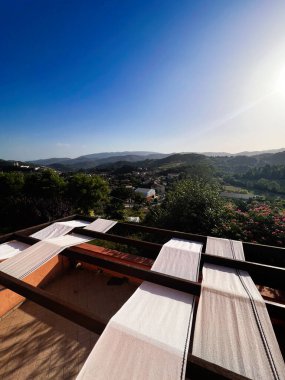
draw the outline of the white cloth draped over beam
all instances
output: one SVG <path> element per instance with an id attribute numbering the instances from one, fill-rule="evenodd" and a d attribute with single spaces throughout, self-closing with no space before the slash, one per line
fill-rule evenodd
<path id="1" fill-rule="evenodd" d="M 70 220 L 72 221 L 57 222 L 52 224 L 45 228 L 29 236 L 36 238 L 40 240 L 44 240 L 61 236 L 68 234 L 73 228 L 78 227 L 86 227 L 89 223 L 89 222 L 78 220 Z"/>
<path id="2" fill-rule="evenodd" d="M 0 245 L 0 261 L 5 260 L 12 257 L 16 255 L 24 250 L 29 247 L 29 245 L 25 243 L 16 240 L 12 240 L 12 241 L 7 242 Z"/>
<path id="3" fill-rule="evenodd" d="M 50 260 L 66 248 L 93 240 L 92 237 L 76 234 L 65 235 L 75 227 L 78 227 L 84 225 L 93 226 L 93 230 L 96 229 L 96 220 L 89 225 L 88 222 L 73 220 L 75 221 L 61 222 L 57 222 L 39 231 L 31 236 L 37 238 L 43 238 L 44 240 L 40 241 L 33 245 L 29 246 L 16 255 L 0 263 L 0 271 L 1 271 L 21 280 Z M 116 222 L 108 221 L 111 228 Z M 106 232 L 108 229 L 107 224 L 106 222 L 105 228 Z"/>
<path id="4" fill-rule="evenodd" d="M 86 230 L 89 230 L 98 232 L 105 233 L 113 227 L 117 222 L 117 221 L 102 219 L 103 218 L 98 218 L 93 222 L 85 227 Z"/>
<path id="5" fill-rule="evenodd" d="M 252 379 L 265 380 L 276 379 L 285 379 L 285 366 L 266 307 L 262 297 L 248 273 L 244 271 L 206 263 L 203 267 L 203 274 L 202 289 L 198 307 L 194 333 L 193 354 L 215 364 Z M 240 260 L 244 260 L 243 246 L 241 242 L 208 237 L 207 242 L 206 253 Z"/>
<path id="6" fill-rule="evenodd" d="M 133 379 L 139 380 L 184 379 L 193 313 L 194 296 L 186 293 L 148 282 L 144 282 L 112 318 L 97 342 L 76 379 L 118 380 Z M 203 244 L 173 239 L 164 245 L 151 269 L 159 272 L 189 280 L 197 281 L 198 277 L 202 245 Z"/>

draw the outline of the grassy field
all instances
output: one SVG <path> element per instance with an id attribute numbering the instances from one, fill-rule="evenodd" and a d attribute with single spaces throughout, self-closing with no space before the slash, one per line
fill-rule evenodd
<path id="1" fill-rule="evenodd" d="M 225 185 L 224 187 L 224 191 L 229 192 L 241 194 L 247 194 L 250 192 L 247 189 L 234 186 L 230 185 Z"/>

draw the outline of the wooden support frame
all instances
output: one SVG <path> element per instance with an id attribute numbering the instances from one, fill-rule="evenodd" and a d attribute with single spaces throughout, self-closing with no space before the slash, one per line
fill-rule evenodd
<path id="1" fill-rule="evenodd" d="M 100 320 L 84 310 L 73 306 L 40 289 L 31 286 L 4 273 L 0 272 L 0 283 L 8 288 L 74 322 L 98 334 L 104 330 L 106 323 Z M 123 274 L 143 280 L 148 281 L 199 296 L 201 289 L 201 284 L 176 278 L 172 276 L 168 276 L 157 272 L 139 268 L 135 268 L 128 264 L 117 263 L 107 258 L 99 258 L 87 252 L 83 253 L 78 252 L 75 247 L 64 250 L 61 254 L 74 260 L 88 263 Z M 269 278 L 267 285 L 282 288 L 285 270 L 283 268 L 271 267 L 266 265 L 223 258 L 203 253 L 201 259 L 201 263 L 207 262 L 219 265 L 223 265 L 248 271 L 256 282 L 258 282 Z M 192 379 L 208 379 L 246 379 L 239 375 L 189 354 L 187 364 L 187 376 L 191 376 Z M 132 239 L 111 234 L 106 234 L 75 228 L 73 232 L 99 239 L 136 246 L 151 252 L 152 257 L 155 257 L 163 245 L 160 244 Z M 206 237 L 199 235 L 190 234 L 173 231 L 157 229 L 143 226 L 138 227 L 145 232 L 160 233 L 165 236 L 200 241 L 205 248 Z M 34 232 L 40 228 L 47 227 L 50 223 L 46 223 L 42 225 L 33 227 L 0 237 L 0 242 L 8 241 L 12 239 L 17 239 L 25 242 L 32 245 L 38 241 L 26 235 Z M 285 320 L 285 307 L 275 303 L 265 301 L 270 317 Z M 81 216 L 74 215 L 57 221 L 76 219 L 87 219 Z M 122 223 L 119 224 L 125 227 L 133 226 L 135 229 L 139 226 Z M 283 254 L 283 250 L 272 246 L 279 252 Z M 252 244 L 256 250 L 260 246 Z M 95 218 L 87 218 L 91 220 Z"/>
<path id="2" fill-rule="evenodd" d="M 285 248 L 278 247 L 246 242 L 242 242 L 246 260 L 259 263 L 281 267 L 285 267 Z M 170 230 L 153 227 L 145 226 L 140 224 L 136 224 L 121 222 L 119 222 L 115 225 L 124 229 L 135 232 L 141 232 L 159 235 L 169 238 L 177 238 L 189 240 L 192 240 L 203 243 L 203 252 L 205 252 L 206 244 L 207 240 L 207 236 L 196 234 Z M 83 216 L 76 215 L 76 218 L 80 218 L 91 222 L 97 219 L 93 217 Z"/>
<path id="3" fill-rule="evenodd" d="M 215 380 L 249 380 L 248 378 L 212 363 L 209 362 L 191 354 L 189 354 L 188 357 L 186 371 L 186 376 L 192 379 Z"/>
<path id="4" fill-rule="evenodd" d="M 284 276 L 285 272 L 285 249 L 243 242 L 243 246 L 246 258 L 255 262 L 234 260 L 216 256 L 205 253 L 206 236 L 162 229 L 127 223 L 117 223 L 117 226 L 131 231 L 158 234 L 170 238 L 177 238 L 197 241 L 203 243 L 203 251 L 201 259 L 201 265 L 205 262 L 248 271 L 256 283 L 285 290 Z M 0 284 L 36 303 L 98 334 L 103 333 L 106 323 L 85 310 L 68 303 L 45 291 L 27 284 L 0 271 Z M 185 280 L 140 268 L 136 268 L 128 264 L 118 263 L 106 258 L 99 258 L 87 252 L 83 253 L 77 251 L 75 247 L 64 250 L 61 254 L 75 261 L 84 262 L 114 271 L 118 273 L 148 281 L 199 296 L 201 289 L 201 284 Z M 190 354 L 188 354 L 186 375 L 194 379 L 224 379 L 241 380 L 246 378 Z M 112 241 L 117 243 L 130 245 L 141 248 L 146 249 L 148 257 L 155 258 L 162 246 L 161 244 L 133 239 L 121 236 L 90 231 L 80 228 L 74 228 L 73 232 L 103 240 Z M 28 235 L 57 221 L 66 221 L 74 219 L 80 219 L 92 221 L 96 218 L 75 215 L 71 216 L 25 229 L 12 233 L 0 236 L 0 243 L 15 239 L 31 244 L 35 243 L 39 240 L 29 237 Z M 265 301 L 271 319 L 285 320 L 285 306 L 273 302 Z M 279 267 L 266 266 L 261 263 L 278 265 Z"/>
<path id="5" fill-rule="evenodd" d="M 117 262 L 113 261 L 111 257 L 97 257 L 92 254 L 87 252 L 83 254 L 72 248 L 62 251 L 60 254 L 70 259 L 74 260 L 78 262 L 82 262 L 86 263 L 124 275 L 142 280 L 150 282 L 176 290 L 181 291 L 197 296 L 199 296 L 201 291 L 201 286 L 199 283 L 164 274 L 154 271 L 147 269 L 136 267 L 126 263 Z"/>
<path id="6" fill-rule="evenodd" d="M 48 292 L 33 286 L 22 281 L 1 271 L 0 272 L 0 284 L 22 296 L 70 320 L 98 334 L 102 333 L 106 325 L 106 323 L 93 315 L 92 313 L 88 312 L 81 308 L 73 305 L 71 303 L 64 301 Z"/>
<path id="7" fill-rule="evenodd" d="M 263 264 L 238 260 L 202 253 L 201 258 L 201 265 L 205 262 L 247 271 L 251 276 L 254 282 L 261 285 L 282 290 L 285 290 L 285 268 L 274 267 Z M 159 244 L 142 241 L 119 236 L 106 233 L 102 233 L 76 227 L 73 231 L 82 235 L 92 237 L 103 240 L 110 241 L 122 244 L 125 244 L 137 247 L 142 247 L 153 252 L 152 258 L 156 258 L 163 245 Z M 148 257 L 151 255 L 145 255 Z"/>
<path id="8" fill-rule="evenodd" d="M 167 275 L 141 268 L 136 268 L 129 264 L 119 263 L 113 261 L 109 257 L 101 258 L 96 257 L 91 253 L 85 252 L 84 254 L 79 252 L 75 247 L 71 247 L 61 252 L 60 254 L 77 261 L 95 265 L 105 269 L 111 270 L 115 272 L 146 281 L 152 282 L 167 287 L 199 296 L 202 284 Z M 260 268 L 260 275 L 269 271 L 274 271 L 273 275 L 277 276 L 284 279 L 285 270 L 282 268 L 267 268 L 260 264 L 249 263 L 210 255 L 205 256 L 210 258 L 212 263 L 225 265 L 223 260 L 227 260 L 226 264 L 232 267 L 237 267 L 235 263 L 240 263 L 247 266 L 239 268 L 240 269 L 248 270 L 248 264 L 254 268 Z M 285 320 L 285 306 L 283 306 L 274 302 L 265 301 L 265 303 L 271 319 L 278 319 Z M 29 237 L 19 234 L 15 234 L 15 238 L 29 244 L 34 244 L 39 240 L 34 238 Z M 97 232 L 89 231 L 92 234 L 97 234 Z"/>
<path id="9" fill-rule="evenodd" d="M 48 309 L 65 318 L 82 326 L 99 335 L 103 332 L 107 324 L 107 322 L 101 320 L 89 312 L 68 302 L 62 300 L 50 293 L 41 289 L 28 284 L 9 275 L 0 271 L 0 284 L 36 303 Z M 192 380 L 206 379 L 243 380 L 248 379 L 244 377 L 212 363 L 208 362 L 189 353 L 187 361 L 186 374 L 191 376 Z"/>
<path id="10" fill-rule="evenodd" d="M 246 242 L 242 242 L 246 260 L 252 262 L 285 268 L 285 248 L 264 245 Z M 136 232 L 141 232 L 159 235 L 170 238 L 177 238 L 196 241 L 203 243 L 203 254 L 205 251 L 207 236 L 202 235 L 171 230 L 145 226 L 139 224 L 125 223 L 119 222 L 115 225 L 124 229 Z M 51 224 L 51 223 L 75 219 L 79 219 L 91 222 L 97 218 L 75 214 L 70 216 L 45 223 L 40 225 L 34 226 L 4 235 L 0 236 L 0 244 L 15 238 L 15 234 L 19 233 L 26 236 L 34 232 Z M 151 253 L 147 256 L 154 258 L 155 254 L 159 250 L 161 245 L 154 243 L 141 241 L 139 245 L 135 239 L 124 240 L 125 238 L 116 235 L 104 234 L 110 239 L 103 239 L 103 235 L 93 238 L 118 242 L 119 240 L 115 240 L 113 237 L 121 238 L 119 243 L 124 244 L 131 244 L 132 241 L 134 246 L 141 248 L 146 248 L 147 250 L 146 254 Z"/>
<path id="11" fill-rule="evenodd" d="M 201 284 L 194 282 L 180 279 L 176 277 L 170 276 L 146 269 L 140 268 L 136 268 L 129 264 L 120 263 L 116 263 L 106 256 L 106 258 L 99 258 L 87 252 L 81 254 L 75 247 L 71 247 L 59 253 L 71 259 L 95 265 L 122 274 L 137 278 L 142 280 L 151 282 L 196 295 L 200 295 Z M 263 282 L 267 280 L 271 285 L 277 281 L 284 285 L 285 269 L 268 267 L 261 264 L 252 263 L 241 261 L 210 255 L 202 254 L 202 259 L 215 264 L 233 267 L 239 269 L 246 270 L 251 273 L 257 273 L 261 278 L 266 273 L 267 277 L 265 277 Z M 266 306 L 271 318 L 273 318 L 285 320 L 285 306 L 273 302 L 265 301 Z M 17 233 L 13 236 L 18 240 L 30 244 L 34 244 L 39 240 L 34 238 Z M 83 230 L 86 236 L 93 236 L 99 234 L 108 238 L 109 234 L 100 233 L 86 230 L 79 229 L 79 233 L 83 234 Z M 268 281 L 268 273 L 271 273 L 272 277 L 272 281 Z M 112 239 L 116 239 L 116 235 L 111 235 Z M 140 241 L 135 241 L 137 245 Z M 73 231 L 78 229 L 76 227 Z"/>
<path id="12" fill-rule="evenodd" d="M 263 264 L 247 262 L 247 261 L 236 260 L 208 254 L 202 253 L 201 258 L 201 265 L 205 262 L 247 271 L 251 276 L 255 283 L 273 288 L 284 290 L 285 288 L 285 269 L 276 267 L 268 266 Z M 144 246 L 144 242 L 148 248 L 150 244 L 154 245 L 154 243 L 145 242 L 109 234 L 91 231 L 76 227 L 72 231 L 82 235 L 120 243 L 123 241 L 125 244 L 137 246 Z M 37 242 L 37 239 L 17 233 L 15 233 L 12 237 L 28 244 L 33 244 Z M 159 243 L 151 247 L 157 252 L 155 257 L 162 247 Z M 74 248 L 69 248 L 63 252 L 74 252 Z"/>
<path id="13" fill-rule="evenodd" d="M 246 242 L 242 242 L 246 260 L 256 262 L 283 267 L 285 267 L 285 248 L 278 247 L 252 243 Z M 203 243 L 203 252 L 205 252 L 207 239 L 207 236 L 196 234 L 169 230 L 152 227 L 144 226 L 139 224 L 123 223 L 118 223 L 119 226 L 127 229 L 131 231 L 143 232 L 147 233 L 156 234 L 170 238 L 174 237 L 188 240 L 192 240 Z"/>
<path id="14" fill-rule="evenodd" d="M 96 257 L 90 253 L 81 253 L 76 250 L 76 248 L 71 248 L 63 251 L 59 254 L 79 262 L 84 262 L 90 264 L 122 274 L 132 277 L 151 282 L 177 290 L 192 294 L 199 297 L 201 290 L 201 284 L 199 283 L 190 281 L 167 275 L 141 268 L 136 268 L 128 264 L 114 262 L 114 261 L 106 256 L 106 258 Z M 276 319 L 285 320 L 285 306 L 265 300 L 264 301 L 271 319 Z"/>

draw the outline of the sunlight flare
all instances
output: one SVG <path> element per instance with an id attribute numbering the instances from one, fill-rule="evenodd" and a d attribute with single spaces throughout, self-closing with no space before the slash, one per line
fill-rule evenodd
<path id="1" fill-rule="evenodd" d="M 283 68 L 280 72 L 278 78 L 276 82 L 276 91 L 285 97 L 285 67 L 283 67 Z"/>

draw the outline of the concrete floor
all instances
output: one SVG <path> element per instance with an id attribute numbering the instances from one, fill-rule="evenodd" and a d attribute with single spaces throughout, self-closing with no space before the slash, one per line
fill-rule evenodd
<path id="1" fill-rule="evenodd" d="M 79 372 L 87 357 L 98 339 L 97 335 L 34 303 L 27 301 L 0 321 L 0 378 L 4 380 L 45 379 L 74 379 Z M 45 289 L 50 292 L 67 301 L 91 311 L 97 316 L 108 321 L 117 310 L 122 306 L 135 290 L 137 286 L 131 283 L 114 284 L 106 274 L 77 269 L 71 270 L 65 275 L 48 285 Z"/>

